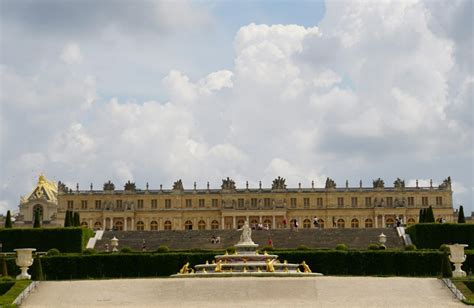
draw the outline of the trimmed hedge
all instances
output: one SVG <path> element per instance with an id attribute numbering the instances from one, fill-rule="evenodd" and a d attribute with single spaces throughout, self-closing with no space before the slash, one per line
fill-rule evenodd
<path id="1" fill-rule="evenodd" d="M 210 251 L 211 252 L 187 253 L 127 253 L 83 255 L 77 254 L 41 257 L 41 262 L 44 279 L 49 280 L 59 280 L 101 278 L 119 278 L 168 276 L 177 273 L 183 264 L 189 262 L 192 266 L 213 260 L 216 254 L 222 254 L 222 252 Z M 381 276 L 441 276 L 444 253 L 437 251 L 360 251 L 312 250 L 310 251 L 277 251 L 271 252 L 278 255 L 281 262 L 285 260 L 291 263 L 301 263 L 304 259 L 314 272 L 318 272 L 328 275 Z M 467 259 L 463 266 L 465 272 L 474 271 L 474 252 L 470 251 L 467 255 Z M 14 259 L 9 259 L 9 272 L 16 275 L 19 270 L 14 265 Z M 36 258 L 33 267 L 38 266 Z M 38 271 L 29 270 L 33 275 Z"/>
<path id="2" fill-rule="evenodd" d="M 81 252 L 86 245 L 88 240 L 93 234 L 92 230 L 85 228 L 29 228 L 27 229 L 0 229 L 0 242 L 2 242 L 4 252 L 10 252 L 17 248 L 34 248 L 38 251 L 46 252 L 50 249 L 55 248 L 62 252 Z"/>
<path id="3" fill-rule="evenodd" d="M 474 224 L 439 224 L 416 224 L 407 228 L 406 231 L 410 236 L 413 242 L 418 248 L 438 249 L 443 244 L 452 244 L 457 243 L 464 244 L 468 244 L 470 249 L 474 248 Z"/>

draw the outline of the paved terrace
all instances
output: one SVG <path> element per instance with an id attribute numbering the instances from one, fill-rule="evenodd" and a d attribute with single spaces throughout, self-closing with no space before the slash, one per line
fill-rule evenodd
<path id="1" fill-rule="evenodd" d="M 455 300 L 449 290 L 442 285 L 441 281 L 434 278 L 412 278 L 392 277 L 388 278 L 370 277 L 327 277 L 312 278 L 211 278 L 177 279 L 166 278 L 154 279 L 91 280 L 83 281 L 60 281 L 40 282 L 39 286 L 22 305 L 22 307 L 189 307 L 363 307 L 465 307 L 462 303 Z"/>

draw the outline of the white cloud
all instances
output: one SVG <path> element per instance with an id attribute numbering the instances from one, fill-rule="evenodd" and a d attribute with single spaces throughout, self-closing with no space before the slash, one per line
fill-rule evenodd
<path id="1" fill-rule="evenodd" d="M 60 56 L 61 60 L 68 64 L 74 64 L 81 63 L 83 59 L 82 55 L 81 50 L 78 44 L 74 42 L 68 42 L 64 47 L 62 51 Z"/>

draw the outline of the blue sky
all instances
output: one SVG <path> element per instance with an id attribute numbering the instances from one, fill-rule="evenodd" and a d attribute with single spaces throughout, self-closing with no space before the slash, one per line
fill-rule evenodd
<path id="1" fill-rule="evenodd" d="M 0 82 L 0 212 L 17 209 L 20 196 L 29 193 L 39 173 L 43 171 L 48 178 L 87 188 L 92 181 L 97 188 L 110 179 L 119 187 L 128 180 L 136 181 L 138 186 L 167 187 L 180 177 L 188 188 L 195 181 L 203 188 L 208 180 L 216 188 L 223 177 L 231 176 L 240 187 L 247 181 L 256 186 L 260 180 L 267 186 L 279 175 L 286 178 L 289 185 L 323 186 L 326 177 L 334 178 L 340 187 L 347 181 L 356 187 L 361 179 L 366 187 L 381 176 L 389 187 L 398 176 L 412 186 L 418 178 L 421 185 L 439 184 L 448 176 L 452 176 L 455 208 L 462 204 L 471 212 L 474 185 L 473 146 L 473 10 L 471 1 L 165 1 L 21 1 L 1 0 Z"/>

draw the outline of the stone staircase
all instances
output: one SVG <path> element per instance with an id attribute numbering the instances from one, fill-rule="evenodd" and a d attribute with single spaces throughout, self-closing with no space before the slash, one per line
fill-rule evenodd
<path id="1" fill-rule="evenodd" d="M 258 230 L 252 232 L 252 237 L 253 241 L 262 247 L 268 245 L 269 239 L 271 239 L 275 248 L 296 248 L 301 245 L 304 245 L 311 248 L 333 248 L 338 244 L 346 244 L 349 248 L 358 249 L 363 249 L 367 248 L 369 244 L 377 244 L 379 235 L 383 232 L 387 237 L 386 247 L 391 248 L 403 248 L 403 240 L 399 236 L 395 228 L 372 228 L 370 229 L 301 229 L 297 231 L 287 230 Z M 141 250 L 143 240 L 145 240 L 148 252 L 156 249 L 161 245 L 165 245 L 172 249 L 223 249 L 231 247 L 239 241 L 241 232 L 234 230 L 191 230 L 189 231 L 109 231 L 104 232 L 102 239 L 97 241 L 95 249 L 99 251 L 105 250 L 105 243 L 109 244 L 114 235 L 119 239 L 119 245 L 118 249 L 125 247 L 129 247 L 135 250 Z M 220 237 L 221 242 L 218 244 L 213 244 L 209 241 L 213 235 Z"/>

